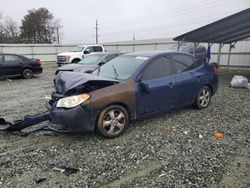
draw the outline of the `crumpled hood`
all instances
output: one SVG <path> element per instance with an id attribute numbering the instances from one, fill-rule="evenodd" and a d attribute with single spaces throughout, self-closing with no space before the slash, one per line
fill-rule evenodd
<path id="1" fill-rule="evenodd" d="M 104 81 L 109 82 L 116 83 L 120 82 L 117 80 L 111 79 L 87 73 L 70 72 L 64 71 L 66 72 L 59 72 L 56 76 L 54 80 L 55 88 L 56 92 L 64 95 L 69 91 L 74 88 L 78 86 L 82 85 L 90 81 L 95 81 L 99 82 Z"/>
<path id="2" fill-rule="evenodd" d="M 81 72 L 92 71 L 98 67 L 98 65 L 94 64 L 85 65 L 81 64 L 66 64 L 68 65 L 64 65 L 56 69 L 59 71 L 75 70 L 78 69 L 81 70 L 77 72 Z"/>

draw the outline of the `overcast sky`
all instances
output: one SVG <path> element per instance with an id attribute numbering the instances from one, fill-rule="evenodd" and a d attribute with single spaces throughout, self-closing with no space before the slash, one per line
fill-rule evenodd
<path id="1" fill-rule="evenodd" d="M 4 16 L 9 16 L 20 24 L 23 17 L 29 9 L 44 7 L 53 13 L 54 17 L 60 19 L 63 27 L 60 32 L 62 33 L 62 43 L 91 43 L 95 42 L 94 30 L 95 24 L 95 20 L 98 19 L 99 27 L 99 41 L 104 42 L 128 40 L 132 40 L 135 33 L 135 40 L 146 39 L 173 37 L 207 24 L 237 12 L 250 7 L 250 0 L 88 0 L 37 0 L 0 0 L 0 13 Z"/>

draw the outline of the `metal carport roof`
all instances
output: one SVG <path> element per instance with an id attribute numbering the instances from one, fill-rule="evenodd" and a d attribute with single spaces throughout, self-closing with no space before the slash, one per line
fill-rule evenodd
<path id="1" fill-rule="evenodd" d="M 229 51 L 227 64 L 229 67 L 230 61 L 230 57 L 232 48 L 234 48 L 236 42 L 243 39 L 250 37 L 250 8 L 248 8 L 244 10 L 224 18 L 204 26 L 176 37 L 172 40 L 178 41 L 178 50 L 184 41 L 187 42 L 194 42 L 194 47 L 195 49 L 199 42 L 200 43 L 207 43 L 210 47 L 215 43 L 219 43 L 219 48 L 218 53 L 217 62 L 219 65 L 220 59 L 221 50 L 224 44 L 229 44 Z"/>
<path id="2" fill-rule="evenodd" d="M 175 41 L 179 41 L 194 42 L 198 43 L 202 42 L 209 43 L 214 43 L 229 44 L 250 37 L 250 8 L 249 8 L 242 11 L 222 19 L 209 24 L 189 32 L 181 35 L 174 38 Z"/>

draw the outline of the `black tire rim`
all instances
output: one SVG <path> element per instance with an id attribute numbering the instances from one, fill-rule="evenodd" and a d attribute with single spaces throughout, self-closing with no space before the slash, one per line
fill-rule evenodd
<path id="1" fill-rule="evenodd" d="M 33 74 L 32 75 L 32 70 L 28 69 L 24 69 L 26 70 L 23 70 L 23 77 L 27 79 L 32 78 Z"/>
<path id="2" fill-rule="evenodd" d="M 105 113 L 102 123 L 103 130 L 104 130 L 106 134 L 114 136 L 114 135 L 118 135 L 121 131 L 122 132 L 126 124 L 126 117 L 123 111 L 122 111 L 118 109 L 112 109 Z"/>

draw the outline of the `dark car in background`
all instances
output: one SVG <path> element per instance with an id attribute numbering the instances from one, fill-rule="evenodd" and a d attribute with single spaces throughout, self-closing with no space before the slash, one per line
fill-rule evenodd
<path id="1" fill-rule="evenodd" d="M 125 53 L 123 52 L 96 52 L 88 55 L 83 59 L 77 63 L 76 64 L 72 64 L 64 65 L 58 68 L 57 69 L 56 74 L 61 71 L 70 71 L 86 73 L 90 73 L 94 70 L 100 66 L 113 59 Z"/>
<path id="2" fill-rule="evenodd" d="M 218 88 L 218 75 L 214 67 L 200 60 L 198 60 L 192 55 L 186 53 L 174 52 L 154 52 L 143 52 L 129 53 L 118 57 L 101 66 L 90 74 L 85 73 L 67 72 L 60 72 L 55 78 L 55 91 L 52 95 L 50 103 L 51 107 L 47 119 L 56 124 L 64 125 L 66 129 L 72 132 L 92 132 L 97 129 L 103 135 L 107 137 L 115 137 L 121 135 L 131 120 L 134 120 L 147 117 L 174 109 L 190 105 L 194 105 L 197 109 L 204 109 L 210 104 L 211 98 L 216 92 Z"/>
<path id="3" fill-rule="evenodd" d="M 13 54 L 6 54 L 0 53 L 0 77 L 8 77 L 21 76 L 26 79 L 32 78 L 35 75 L 33 74 L 38 74 L 42 73 L 43 69 L 41 66 L 41 61 L 38 59 L 31 59 L 21 55 Z"/>

